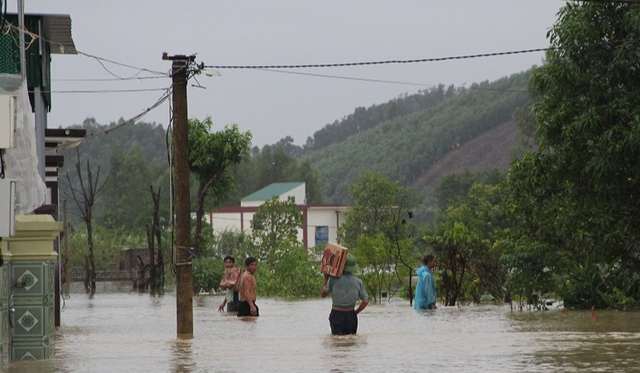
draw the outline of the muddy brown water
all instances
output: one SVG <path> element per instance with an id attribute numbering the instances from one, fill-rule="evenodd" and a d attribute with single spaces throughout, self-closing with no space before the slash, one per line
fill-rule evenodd
<path id="1" fill-rule="evenodd" d="M 88 372 L 164 372 L 187 373 L 214 372 L 500 372 L 640 372 L 640 313 L 598 310 L 594 321 L 589 311 L 512 312 L 508 305 L 489 305 L 442 308 L 417 314 L 404 300 L 371 305 L 359 316 L 359 332 L 356 336 L 340 337 L 331 336 L 328 321 L 330 299 L 291 301 L 258 298 L 261 316 L 256 319 L 242 319 L 216 311 L 222 299 L 218 296 L 202 295 L 194 297 L 194 338 L 185 340 L 176 338 L 176 300 L 173 293 L 158 297 L 119 291 L 97 293 L 93 300 L 78 292 L 65 301 L 62 322 L 55 335 L 55 360 L 11 362 L 10 373 Z"/>

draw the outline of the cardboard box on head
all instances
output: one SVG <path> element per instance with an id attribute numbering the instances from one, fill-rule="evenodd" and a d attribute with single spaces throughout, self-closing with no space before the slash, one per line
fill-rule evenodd
<path id="1" fill-rule="evenodd" d="M 226 288 L 231 288 L 235 291 L 238 291 L 239 287 L 239 278 L 242 273 L 242 269 L 234 267 L 232 268 L 225 268 L 225 271 L 220 283 L 221 287 Z"/>
<path id="2" fill-rule="evenodd" d="M 320 263 L 320 271 L 324 274 L 328 274 L 335 277 L 341 277 L 345 264 L 348 250 L 347 248 L 337 244 L 329 242 L 326 246 L 325 250 L 322 256 Z"/>

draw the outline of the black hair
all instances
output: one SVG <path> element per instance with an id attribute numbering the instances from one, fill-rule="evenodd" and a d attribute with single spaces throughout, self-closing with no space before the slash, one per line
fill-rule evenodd
<path id="1" fill-rule="evenodd" d="M 226 256 L 225 258 L 224 256 L 223 262 L 226 262 L 227 260 L 231 260 L 233 264 L 234 262 L 235 264 L 235 260 L 234 257 L 230 256 Z"/>
<path id="2" fill-rule="evenodd" d="M 257 259 L 253 257 L 248 257 L 245 261 L 245 266 L 247 266 L 254 262 L 257 262 Z"/>
<path id="3" fill-rule="evenodd" d="M 430 254 L 426 255 L 425 255 L 423 259 L 423 264 L 426 265 L 432 260 L 434 259 L 434 256 Z"/>

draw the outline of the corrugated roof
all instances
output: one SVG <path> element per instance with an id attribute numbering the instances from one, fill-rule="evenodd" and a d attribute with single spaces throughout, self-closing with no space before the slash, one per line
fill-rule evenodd
<path id="1" fill-rule="evenodd" d="M 69 15 L 44 14 L 43 17 L 43 25 L 45 37 L 50 42 L 50 50 L 51 54 L 78 54 L 72 38 L 71 25 L 71 19 Z"/>
<path id="2" fill-rule="evenodd" d="M 50 54 L 78 54 L 72 38 L 71 19 L 70 15 L 66 14 L 54 14 L 28 13 L 24 15 L 26 24 L 29 18 L 37 20 L 42 19 L 43 38 L 50 44 Z M 18 14 L 8 12 L 7 16 L 12 17 L 14 25 L 18 25 Z M 33 29 L 32 32 L 38 33 L 38 29 Z"/>
<path id="3" fill-rule="evenodd" d="M 289 183 L 274 183 L 267 186 L 241 199 L 241 201 L 265 201 L 270 199 L 275 196 L 279 196 L 288 192 L 297 187 L 304 184 L 303 182 L 291 182 Z"/>

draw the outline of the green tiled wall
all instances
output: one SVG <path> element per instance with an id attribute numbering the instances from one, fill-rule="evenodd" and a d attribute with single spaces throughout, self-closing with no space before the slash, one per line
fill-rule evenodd
<path id="1" fill-rule="evenodd" d="M 7 268 L 8 264 L 6 262 L 0 269 L 0 371 L 4 372 L 9 370 L 9 338 L 8 309 L 8 272 Z"/>
<path id="2" fill-rule="evenodd" d="M 55 318 L 54 311 L 54 281 L 55 261 L 15 261 L 10 264 L 12 268 L 13 304 L 15 311 L 12 317 L 13 328 L 11 344 L 11 360 L 38 359 L 47 359 L 53 357 L 54 349 Z"/>

